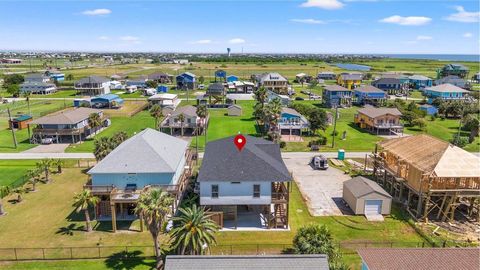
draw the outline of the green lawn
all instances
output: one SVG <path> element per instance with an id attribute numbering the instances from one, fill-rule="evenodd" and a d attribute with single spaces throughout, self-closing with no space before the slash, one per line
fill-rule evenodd
<path id="1" fill-rule="evenodd" d="M 154 118 L 150 116 L 148 111 L 142 111 L 129 118 L 125 117 L 112 117 L 111 120 L 112 124 L 108 127 L 95 136 L 95 138 L 111 136 L 117 132 L 124 131 L 130 136 L 148 127 L 154 128 Z M 66 152 L 93 152 L 94 146 L 94 139 L 89 139 L 79 144 L 70 145 L 66 150 Z"/>
<path id="2" fill-rule="evenodd" d="M 10 185 L 16 181 L 22 179 L 25 174 L 27 170 L 35 168 L 36 162 L 35 160 L 0 160 L 0 186 Z"/>
<path id="3" fill-rule="evenodd" d="M 42 269 L 65 270 L 102 270 L 106 269 L 127 270 L 133 269 L 140 270 L 149 270 L 155 268 L 155 261 L 150 259 L 142 259 L 138 258 L 128 259 L 113 257 L 111 259 L 103 260 L 89 260 L 67 261 L 50 261 L 42 262 L 44 261 L 25 262 L 0 263 L 0 268 L 6 270 L 38 270 Z"/>
<path id="4" fill-rule="evenodd" d="M 52 98 L 75 98 L 80 96 L 76 96 L 77 91 L 75 90 L 61 90 L 54 93 L 48 95 L 44 95 L 34 94 L 30 96 L 33 98 L 43 98 L 47 99 Z M 73 103 L 73 101 L 68 101 L 69 103 Z"/>

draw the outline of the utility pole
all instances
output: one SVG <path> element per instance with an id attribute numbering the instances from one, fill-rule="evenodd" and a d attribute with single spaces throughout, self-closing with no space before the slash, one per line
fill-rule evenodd
<path id="1" fill-rule="evenodd" d="M 14 129 L 11 121 L 12 121 L 10 109 L 8 107 L 7 109 L 9 120 L 9 126 L 12 132 L 13 142 L 14 142 L 15 150 L 17 147 L 17 141 Z"/>
<path id="2" fill-rule="evenodd" d="M 334 148 L 335 143 L 336 127 L 338 112 L 338 105 L 335 105 L 335 112 L 334 123 L 334 127 L 332 139 L 332 148 Z"/>

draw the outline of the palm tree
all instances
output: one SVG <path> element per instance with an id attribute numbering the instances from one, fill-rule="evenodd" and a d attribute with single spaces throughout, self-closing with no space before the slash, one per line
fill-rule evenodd
<path id="1" fill-rule="evenodd" d="M 184 126 L 185 116 L 182 112 L 178 117 L 179 122 L 180 120 L 181 128 L 181 136 L 185 135 L 184 134 Z"/>
<path id="2" fill-rule="evenodd" d="M 173 218 L 174 224 L 178 224 L 170 231 L 171 242 L 172 246 L 178 250 L 179 254 L 184 255 L 186 254 L 191 255 L 198 255 L 205 254 L 205 252 L 209 250 L 210 246 L 216 244 L 215 235 L 219 228 L 216 223 L 210 219 L 210 214 L 202 208 L 197 207 L 195 204 L 190 208 L 179 208 L 180 215 Z"/>
<path id="3" fill-rule="evenodd" d="M 40 177 L 41 171 L 37 168 L 35 169 L 31 169 L 27 171 L 25 177 L 28 178 L 28 182 L 32 185 L 32 187 L 31 191 L 34 192 L 36 191 L 36 185 L 40 179 Z"/>
<path id="4" fill-rule="evenodd" d="M 43 171 L 45 176 L 45 182 L 48 183 L 50 182 L 50 178 L 49 178 L 51 167 L 53 164 L 53 160 L 49 159 L 44 159 L 39 162 L 36 163 L 37 168 L 39 171 Z"/>
<path id="5" fill-rule="evenodd" d="M 94 154 L 97 161 L 99 161 L 106 157 L 110 152 L 111 150 L 111 142 L 109 138 L 107 137 L 100 137 L 94 141 Z"/>
<path id="6" fill-rule="evenodd" d="M 272 140 L 276 143 L 278 143 L 280 139 L 280 132 L 278 127 L 278 123 L 281 116 L 281 107 L 282 109 L 281 103 L 279 99 L 274 99 L 264 107 L 265 115 L 265 120 L 268 124 L 269 125 L 269 129 L 268 133 Z"/>
<path id="7" fill-rule="evenodd" d="M 162 108 L 157 103 L 150 108 L 150 115 L 155 118 L 155 129 L 159 130 L 159 119 L 163 117 L 163 115 Z"/>
<path id="8" fill-rule="evenodd" d="M 23 201 L 23 196 L 22 196 L 26 191 L 24 187 L 22 186 L 20 187 L 18 187 L 13 190 L 13 193 L 17 194 L 17 203 L 19 203 Z"/>
<path id="9" fill-rule="evenodd" d="M 8 186 L 0 186 L 0 216 L 5 215 L 6 213 L 3 206 L 3 198 L 10 194 L 10 187 Z"/>
<path id="10" fill-rule="evenodd" d="M 157 269 L 160 269 L 162 264 L 162 260 L 160 248 L 160 244 L 158 240 L 160 234 L 163 233 L 167 220 L 167 216 L 171 213 L 172 209 L 171 207 L 174 199 L 166 192 L 161 189 L 153 188 L 142 193 L 140 196 L 135 209 L 136 214 L 142 218 L 152 237 L 154 242 L 156 261 L 157 259 Z"/>
<path id="11" fill-rule="evenodd" d="M 258 103 L 262 104 L 266 103 L 267 97 L 267 92 L 266 90 L 263 86 L 256 90 L 254 94 L 255 95 L 255 99 Z"/>
<path id="12" fill-rule="evenodd" d="M 89 212 L 89 207 L 92 207 L 99 203 L 99 198 L 91 194 L 90 190 L 86 189 L 79 193 L 75 193 L 73 207 L 75 207 L 76 212 L 84 211 L 86 224 L 86 228 L 87 232 L 91 232 L 93 230 L 92 229 Z"/>
<path id="13" fill-rule="evenodd" d="M 121 131 L 116 133 L 111 137 L 111 140 L 112 150 L 122 143 L 123 142 L 128 139 L 128 135 L 125 131 Z"/>
<path id="14" fill-rule="evenodd" d="M 88 120 L 88 124 L 90 127 L 90 128 L 94 129 L 95 134 L 97 133 L 98 129 L 102 124 L 101 122 L 101 118 L 99 114 L 97 113 L 92 113 L 91 115 L 90 113 Z"/>
<path id="15" fill-rule="evenodd" d="M 207 142 L 207 126 L 206 119 L 208 115 L 208 111 L 206 105 L 199 105 L 197 108 L 196 112 L 198 116 L 199 117 L 200 117 L 202 124 L 202 131 L 204 132 L 205 140 L 205 146 Z M 198 135 L 197 138 L 197 143 L 196 141 L 197 149 L 197 156 L 198 154 Z"/>
<path id="16" fill-rule="evenodd" d="M 55 166 L 57 166 L 57 173 L 61 174 L 62 172 L 62 168 L 64 164 L 64 161 L 60 159 L 56 159 L 54 162 Z"/>

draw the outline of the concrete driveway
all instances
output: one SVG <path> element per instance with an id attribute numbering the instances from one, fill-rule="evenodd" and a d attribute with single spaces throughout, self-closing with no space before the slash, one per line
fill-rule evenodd
<path id="1" fill-rule="evenodd" d="M 43 145 L 39 145 L 33 148 L 24 151 L 24 153 L 64 153 L 66 148 L 70 145 L 68 144 L 63 144 L 57 143 L 59 144 L 51 143 L 53 144 Z"/>
<path id="2" fill-rule="evenodd" d="M 330 216 L 334 215 L 339 216 L 346 212 L 349 212 L 349 208 L 343 202 L 342 198 L 343 182 L 350 179 L 350 176 L 339 170 L 331 167 L 327 170 L 315 170 L 309 165 L 310 159 L 313 154 L 309 157 L 297 158 L 292 158 L 284 157 L 284 161 L 290 171 L 292 171 L 295 180 L 307 204 L 310 214 L 314 216 Z"/>

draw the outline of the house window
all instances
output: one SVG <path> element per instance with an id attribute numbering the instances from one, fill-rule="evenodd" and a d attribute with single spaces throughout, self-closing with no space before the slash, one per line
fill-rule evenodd
<path id="1" fill-rule="evenodd" d="M 218 185 L 211 185 L 211 197 L 214 198 L 218 198 L 219 194 L 217 193 L 219 193 L 219 189 Z"/>
<path id="2" fill-rule="evenodd" d="M 231 182 L 231 184 L 240 184 L 242 182 Z"/>
<path id="3" fill-rule="evenodd" d="M 260 198 L 260 185 L 256 184 L 254 185 L 253 186 L 253 197 L 256 198 Z"/>

